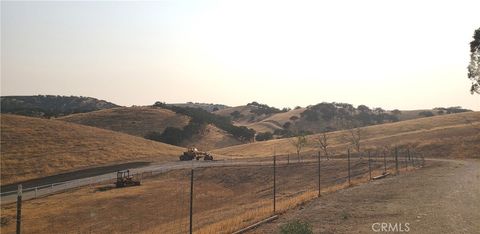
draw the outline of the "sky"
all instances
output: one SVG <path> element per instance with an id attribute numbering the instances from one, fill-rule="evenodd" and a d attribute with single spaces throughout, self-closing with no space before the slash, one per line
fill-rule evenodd
<path id="1" fill-rule="evenodd" d="M 127 106 L 134 105 L 149 105 L 157 101 L 172 103 L 189 102 L 219 103 L 234 106 L 256 101 L 280 108 L 302 106 L 324 102 L 343 102 L 359 105 L 406 110 L 453 106 L 480 110 L 480 95 L 471 95 L 467 71 L 469 60 L 469 46 L 474 30 L 480 27 L 480 1 L 411 1 L 359 0 L 313 1 L 183 1 L 97 1 L 71 2 L 67 1 L 35 2 L 1 1 L 1 95 L 35 95 L 40 94 L 90 96 Z"/>

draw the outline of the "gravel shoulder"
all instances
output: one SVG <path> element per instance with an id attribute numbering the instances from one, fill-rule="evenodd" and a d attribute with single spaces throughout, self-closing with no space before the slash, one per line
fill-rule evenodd
<path id="1" fill-rule="evenodd" d="M 412 173 L 407 173 L 338 191 L 338 192 L 323 195 L 322 197 L 281 215 L 279 219 L 261 226 L 249 233 L 278 233 L 279 226 L 291 220 L 298 219 L 307 221 L 311 224 L 315 233 L 387 233 L 382 231 L 377 232 L 372 229 L 372 225 L 376 223 L 386 223 L 401 226 L 403 231 L 397 230 L 399 232 L 420 233 L 480 233 L 480 172 L 480 160 L 433 160 L 428 162 L 427 166 Z M 374 229 L 378 231 L 381 224 L 377 224 Z"/>

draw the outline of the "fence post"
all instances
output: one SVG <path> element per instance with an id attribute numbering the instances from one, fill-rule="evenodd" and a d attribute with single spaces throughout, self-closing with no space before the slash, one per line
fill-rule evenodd
<path id="1" fill-rule="evenodd" d="M 190 186 L 190 200 L 189 223 L 189 233 L 192 234 L 193 232 L 193 189 L 194 181 L 193 183 L 194 175 L 194 171 L 192 167 L 191 171 Z"/>
<path id="2" fill-rule="evenodd" d="M 412 149 L 411 156 L 411 161 L 413 169 L 415 169 L 415 154 L 413 150 Z"/>
<path id="3" fill-rule="evenodd" d="M 287 158 L 287 162 L 288 166 L 290 162 L 289 158 L 290 160 L 290 153 L 288 153 Z"/>
<path id="4" fill-rule="evenodd" d="M 369 175 L 369 180 L 372 180 L 371 167 L 371 153 L 372 152 L 368 151 L 368 161 Z"/>
<path id="5" fill-rule="evenodd" d="M 405 168 L 407 172 L 408 170 L 408 158 L 409 150 L 407 147 L 407 155 L 406 153 L 404 159 L 405 157 Z"/>
<path id="6" fill-rule="evenodd" d="M 35 198 L 37 198 L 37 195 L 38 187 L 35 187 Z"/>
<path id="7" fill-rule="evenodd" d="M 320 165 L 321 159 L 321 153 L 322 152 L 318 151 L 318 197 L 322 196 L 321 195 L 321 172 L 320 174 L 321 170 L 321 163 Z"/>
<path id="8" fill-rule="evenodd" d="M 396 146 L 395 148 L 394 154 L 395 160 L 396 175 L 400 174 L 399 173 L 398 162 L 398 150 Z"/>
<path id="9" fill-rule="evenodd" d="M 20 234 L 21 232 L 21 222 L 22 198 L 22 184 L 20 184 L 19 186 L 18 184 L 17 197 L 17 206 L 16 223 L 16 234 Z"/>
<path id="10" fill-rule="evenodd" d="M 276 156 L 274 152 L 273 161 L 273 214 L 277 213 L 276 212 Z"/>
<path id="11" fill-rule="evenodd" d="M 347 153 L 348 169 L 348 184 L 351 185 L 351 181 L 350 178 L 351 174 L 350 169 L 350 149 L 347 149 Z"/>
<path id="12" fill-rule="evenodd" d="M 385 174 L 387 169 L 386 158 L 386 153 L 384 149 L 383 151 L 384 165 L 384 172 Z"/>

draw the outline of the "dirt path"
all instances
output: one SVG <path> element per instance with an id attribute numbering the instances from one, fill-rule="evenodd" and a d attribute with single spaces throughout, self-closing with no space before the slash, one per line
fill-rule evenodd
<path id="1" fill-rule="evenodd" d="M 410 174 L 404 174 L 397 177 L 392 177 L 325 195 L 321 198 L 296 209 L 288 212 L 275 221 L 260 227 L 250 233 L 277 233 L 280 225 L 294 219 L 299 219 L 307 221 L 312 224 L 315 233 L 385 233 L 372 231 L 372 225 L 376 223 L 388 223 L 401 225 L 404 233 L 408 228 L 410 233 L 480 233 L 480 172 L 480 161 L 476 160 L 460 161 L 448 160 L 430 161 L 427 167 Z M 373 229 L 380 230 L 382 224 L 376 224 Z"/>

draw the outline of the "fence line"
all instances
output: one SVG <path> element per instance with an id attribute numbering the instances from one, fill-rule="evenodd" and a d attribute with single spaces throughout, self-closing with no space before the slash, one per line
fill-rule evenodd
<path id="1" fill-rule="evenodd" d="M 162 197 L 170 195 L 166 193 L 157 193 L 160 207 L 154 207 L 150 214 L 146 210 L 140 213 L 147 213 L 147 217 L 136 223 L 128 219 L 122 224 L 109 221 L 101 213 L 105 211 L 98 207 L 92 207 L 90 213 L 91 223 L 86 224 L 80 223 L 78 228 L 67 225 L 73 219 L 81 219 L 74 214 L 54 216 L 47 218 L 36 217 L 31 219 L 26 212 L 22 216 L 21 198 L 19 202 L 15 232 L 20 233 L 22 225 L 29 228 L 21 230 L 26 233 L 53 233 L 57 232 L 66 233 L 93 233 L 114 230 L 119 233 L 126 232 L 139 232 L 147 230 L 153 233 L 160 231 L 165 231 L 173 233 L 226 233 L 236 231 L 273 216 L 304 202 L 321 196 L 322 193 L 329 192 L 363 182 L 371 181 L 375 175 L 400 174 L 399 162 L 398 158 L 399 154 L 403 154 L 405 162 L 404 170 L 407 171 L 409 163 L 412 170 L 425 165 L 425 159 L 422 153 L 418 153 L 409 149 L 400 151 L 396 146 L 392 151 L 368 151 L 364 158 L 360 152 L 354 153 L 347 149 L 346 154 L 336 155 L 339 157 L 346 156 L 346 160 L 332 160 L 326 157 L 322 157 L 321 152 L 303 157 L 301 161 L 294 160 L 291 163 L 289 153 L 285 161 L 279 161 L 275 152 L 270 163 L 255 165 L 192 168 L 177 175 L 173 170 L 171 176 L 163 169 L 140 172 L 133 174 L 136 178 L 143 180 L 160 174 L 173 181 L 175 194 L 171 195 L 174 202 L 171 206 L 166 206 L 169 200 L 162 204 Z M 35 191 L 35 197 L 45 189 L 52 189 L 69 183 L 57 183 L 32 188 L 20 189 L 19 193 L 27 191 Z M 92 182 L 86 185 L 103 184 L 116 177 L 112 175 L 110 179 Z M 166 219 L 170 212 L 174 215 L 172 219 Z M 314 160 L 302 160 L 312 155 Z M 121 214 L 112 220 L 122 220 Z M 7 233 L 14 230 L 1 228 Z M 36 225 L 47 221 L 48 225 Z M 388 159 L 387 154 L 391 154 L 393 159 Z M 164 179 L 160 182 L 170 185 Z M 64 189 L 69 189 L 67 184 Z M 185 212 L 187 206 L 189 211 Z"/>

